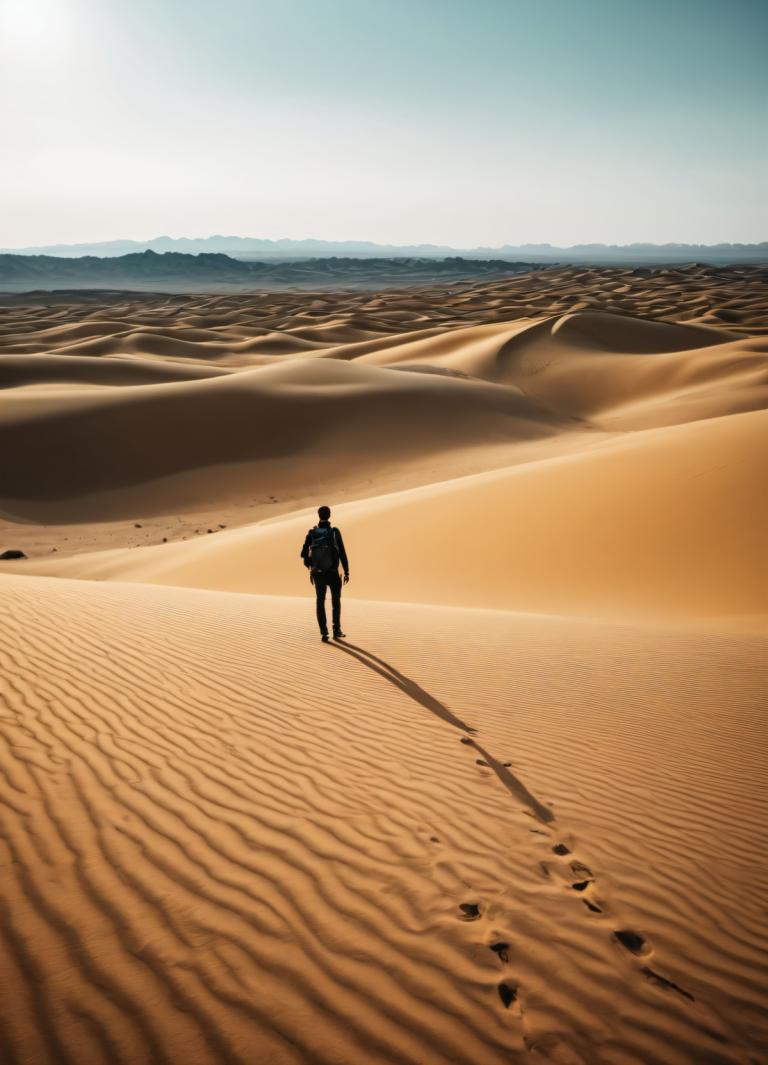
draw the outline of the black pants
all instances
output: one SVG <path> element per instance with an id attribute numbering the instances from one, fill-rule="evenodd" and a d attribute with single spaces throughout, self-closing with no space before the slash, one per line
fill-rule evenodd
<path id="1" fill-rule="evenodd" d="M 316 595 L 316 613 L 319 626 L 322 635 L 328 635 L 327 621 L 325 603 L 327 589 L 331 590 L 333 627 L 334 634 L 341 631 L 341 595 L 342 583 L 340 575 L 336 569 L 325 573 L 314 573 L 314 584 Z"/>

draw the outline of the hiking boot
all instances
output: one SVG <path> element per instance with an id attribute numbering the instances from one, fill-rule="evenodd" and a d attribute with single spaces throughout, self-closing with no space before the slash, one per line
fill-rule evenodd
<path id="1" fill-rule="evenodd" d="M 325 633 L 327 634 L 321 634 L 321 638 L 322 642 L 330 642 L 329 634 Z"/>
<path id="2" fill-rule="evenodd" d="M 333 637 L 334 640 L 343 639 L 341 638 L 346 638 L 346 634 L 343 631 L 339 630 L 334 632 Z"/>

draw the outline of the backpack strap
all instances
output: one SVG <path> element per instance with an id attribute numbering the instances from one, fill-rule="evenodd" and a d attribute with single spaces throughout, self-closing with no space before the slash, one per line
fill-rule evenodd
<path id="1" fill-rule="evenodd" d="M 337 528 L 329 524 L 331 535 L 331 548 L 335 555 L 336 559 L 336 568 L 337 570 L 340 560 L 340 555 L 337 537 Z"/>

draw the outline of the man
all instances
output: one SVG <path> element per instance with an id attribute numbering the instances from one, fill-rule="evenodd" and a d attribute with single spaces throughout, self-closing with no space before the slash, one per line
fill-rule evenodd
<path id="1" fill-rule="evenodd" d="M 310 581 L 314 584 L 316 595 L 316 614 L 323 642 L 329 642 L 325 602 L 327 589 L 331 590 L 332 608 L 333 638 L 337 640 L 345 637 L 341 629 L 341 597 L 342 583 L 338 569 L 340 560 L 344 571 L 343 583 L 347 584 L 349 580 L 349 564 L 340 530 L 331 526 L 330 519 L 331 511 L 327 505 L 318 508 L 319 524 L 308 531 L 301 552 L 304 564 L 310 571 Z"/>

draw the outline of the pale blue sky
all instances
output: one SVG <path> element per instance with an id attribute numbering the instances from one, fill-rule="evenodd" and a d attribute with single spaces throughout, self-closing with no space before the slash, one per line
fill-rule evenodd
<path id="1" fill-rule="evenodd" d="M 0 0 L 0 128 L 5 163 L 0 168 L 0 246 L 221 233 L 280 238 L 368 239 L 391 243 L 433 242 L 464 246 L 527 242 L 752 241 L 768 239 L 768 63 L 768 0 L 251 0 Z"/>

